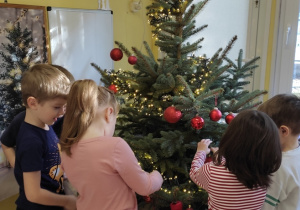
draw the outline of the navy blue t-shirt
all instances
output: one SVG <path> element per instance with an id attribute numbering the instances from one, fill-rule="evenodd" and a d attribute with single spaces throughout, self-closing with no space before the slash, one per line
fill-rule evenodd
<path id="1" fill-rule="evenodd" d="M 49 126 L 49 130 L 47 131 L 38 127 L 34 126 L 23 121 L 20 127 L 17 138 L 16 147 L 16 158 L 15 167 L 14 171 L 16 179 L 19 185 L 19 196 L 16 202 L 18 208 L 26 210 L 60 210 L 64 208 L 60 207 L 50 206 L 45 206 L 30 202 L 26 198 L 24 190 L 23 176 L 23 172 L 28 172 L 41 171 L 41 188 L 45 189 L 52 192 L 61 194 L 62 190 L 63 172 L 61 168 L 61 162 L 58 143 L 60 143 L 56 135 L 51 126 Z"/>

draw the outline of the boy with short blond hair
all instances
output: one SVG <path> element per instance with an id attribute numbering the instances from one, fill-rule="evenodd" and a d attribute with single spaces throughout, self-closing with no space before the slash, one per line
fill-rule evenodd
<path id="1" fill-rule="evenodd" d="M 22 100 L 26 108 L 26 114 L 24 122 L 22 122 L 18 135 L 16 145 L 15 176 L 20 188 L 19 192 L 19 196 L 16 202 L 17 209 L 24 210 L 72 210 L 76 209 L 76 197 L 69 195 L 63 195 L 62 183 L 63 179 L 62 177 L 63 173 L 60 166 L 61 162 L 58 142 L 59 141 L 51 126 L 64 112 L 66 101 L 70 86 L 70 81 L 63 73 L 51 65 L 45 64 L 36 64 L 23 73 L 21 82 Z"/>
<path id="2" fill-rule="evenodd" d="M 300 209 L 300 158 L 300 149 L 298 140 L 300 133 L 300 98 L 292 94 L 280 94 L 273 97 L 258 107 L 258 110 L 267 113 L 273 120 L 277 126 L 279 131 L 282 154 L 282 162 L 280 168 L 276 171 L 272 177 L 272 184 L 268 189 L 266 198 L 262 209 L 265 210 L 275 209 L 282 210 L 292 210 Z"/>
<path id="3" fill-rule="evenodd" d="M 25 117 L 25 111 L 22 111 L 14 117 L 14 118 L 6 129 L 5 129 L 0 138 L 1 144 L 1 146 L 6 157 L 9 162 L 10 166 L 14 168 L 15 162 L 15 151 L 16 141 L 19 129 L 22 122 L 24 121 Z M 56 68 L 67 76 L 72 84 L 75 80 L 72 74 L 65 68 L 59 65 L 51 64 L 50 65 Z M 53 126 L 53 129 L 57 136 L 60 137 L 61 129 L 62 129 L 63 117 L 62 117 L 58 120 L 57 120 Z M 44 69 L 46 70 L 50 70 L 50 72 L 53 68 L 49 69 Z"/>

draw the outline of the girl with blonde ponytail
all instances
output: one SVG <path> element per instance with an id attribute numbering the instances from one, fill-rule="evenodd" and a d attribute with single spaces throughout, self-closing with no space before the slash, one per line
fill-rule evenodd
<path id="1" fill-rule="evenodd" d="M 113 210 L 130 209 L 137 209 L 137 202 L 135 193 L 146 196 L 160 189 L 163 180 L 159 172 L 155 171 L 148 173 L 142 170 L 133 152 L 127 143 L 121 137 L 113 137 L 119 106 L 114 94 L 109 89 L 99 86 L 92 80 L 78 80 L 72 86 L 68 98 L 63 128 L 60 140 L 62 155 L 62 165 L 68 178 L 79 194 L 77 202 L 77 209 L 82 210 L 115 209 Z"/>

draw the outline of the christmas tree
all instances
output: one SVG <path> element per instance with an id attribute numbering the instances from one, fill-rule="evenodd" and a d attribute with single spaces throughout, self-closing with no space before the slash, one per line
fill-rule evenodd
<path id="1" fill-rule="evenodd" d="M 242 49 L 237 57 L 236 63 L 225 56 L 232 47 L 237 37 L 232 38 L 223 51 L 222 47 L 210 58 L 194 56 L 194 52 L 201 47 L 202 38 L 192 43 L 187 42 L 188 38 L 201 32 L 207 25 L 196 27 L 194 18 L 203 8 L 207 0 L 195 4 L 192 0 L 153 0 L 152 4 L 147 7 L 149 22 L 153 27 L 153 34 L 157 39 L 155 43 L 164 54 L 162 58 L 156 59 L 147 43 L 145 42 L 146 55 L 133 46 L 130 50 L 119 42 L 115 42 L 118 47 L 111 51 L 111 58 L 116 61 L 121 59 L 124 52 L 135 69 L 127 70 L 105 70 L 93 63 L 94 68 L 102 75 L 102 82 L 117 94 L 122 104 L 116 128 L 117 135 L 125 139 L 134 151 L 143 169 L 147 171 L 159 170 L 165 179 L 160 191 L 145 197 L 139 197 L 139 209 L 171 209 L 191 208 L 196 209 L 206 209 L 207 193 L 202 189 L 196 186 L 189 178 L 190 165 L 196 151 L 197 143 L 202 139 L 211 138 L 216 146 L 227 126 L 234 117 L 241 110 L 254 108 L 261 103 L 257 98 L 267 92 L 259 90 L 249 92 L 244 87 L 250 83 L 246 79 L 250 77 L 256 67 L 255 63 L 258 57 L 244 63 Z"/>
<path id="2" fill-rule="evenodd" d="M 0 131 L 4 130 L 9 124 L 16 114 L 17 114 L 26 108 L 22 105 L 21 94 L 21 76 L 24 71 L 27 70 L 37 56 L 38 56 L 37 47 L 33 45 L 32 32 L 26 28 L 22 29 L 19 22 L 11 23 L 13 22 L 8 22 L 6 28 L 4 28 L 5 36 L 10 42 L 6 44 L 2 43 L 1 44 L 3 50 L 0 50 L 0 57 L 2 58 L 2 62 L 0 65 L 1 72 L 0 75 L 0 89 L 1 93 L 0 100 L 1 98 L 0 109 Z"/>

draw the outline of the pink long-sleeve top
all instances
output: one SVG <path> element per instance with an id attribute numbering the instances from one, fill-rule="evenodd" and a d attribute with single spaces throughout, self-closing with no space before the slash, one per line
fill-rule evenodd
<path id="1" fill-rule="evenodd" d="M 77 210 L 112 210 L 137 210 L 137 202 L 135 192 L 141 195 L 148 195 L 160 189 L 163 181 L 162 177 L 158 171 L 153 171 L 152 173 L 148 173 L 142 170 L 133 152 L 127 143 L 122 139 L 118 137 L 106 137 L 106 136 L 82 140 L 75 144 L 71 147 L 72 157 L 68 157 L 63 151 L 62 156 L 62 166 L 71 184 L 75 187 L 79 194 L 77 202 Z"/>
<path id="2" fill-rule="evenodd" d="M 223 165 L 216 166 L 212 162 L 204 164 L 206 157 L 205 151 L 198 151 L 193 159 L 191 168 L 190 173 L 190 177 L 194 183 L 198 185 L 204 189 L 208 192 L 208 209 L 211 210 L 260 210 L 264 202 L 266 194 L 266 188 L 259 187 L 254 189 L 249 189 L 239 182 L 235 175 L 233 174 Z M 225 164 L 225 160 L 224 158 L 222 164 Z"/>

